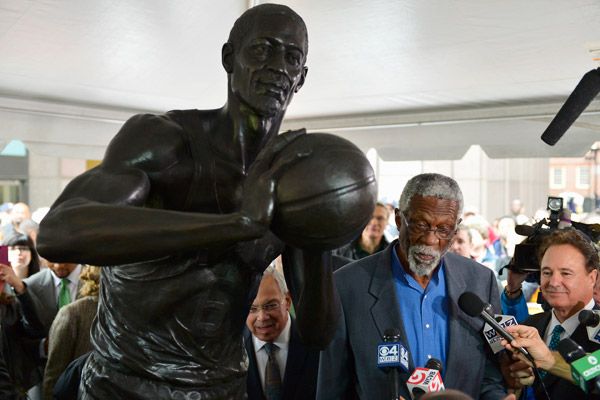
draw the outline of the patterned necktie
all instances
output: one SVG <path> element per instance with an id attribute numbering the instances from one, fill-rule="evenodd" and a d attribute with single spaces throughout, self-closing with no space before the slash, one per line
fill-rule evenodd
<path id="1" fill-rule="evenodd" d="M 267 343 L 263 346 L 268 355 L 268 359 L 265 371 L 265 395 L 267 400 L 280 400 L 282 397 L 282 386 L 280 370 L 275 355 L 279 349 L 274 343 Z"/>
<path id="2" fill-rule="evenodd" d="M 563 327 L 560 325 L 556 325 L 553 329 L 549 346 L 548 346 L 550 350 L 556 350 L 560 341 L 560 337 L 563 332 L 565 331 Z M 546 376 L 547 372 L 545 371 L 540 371 L 540 375 L 542 379 Z"/>
<path id="3" fill-rule="evenodd" d="M 68 304 L 71 302 L 71 295 L 69 290 L 69 286 L 70 282 L 67 278 L 63 278 L 61 281 L 61 286 L 58 299 L 58 307 L 59 309 Z"/>

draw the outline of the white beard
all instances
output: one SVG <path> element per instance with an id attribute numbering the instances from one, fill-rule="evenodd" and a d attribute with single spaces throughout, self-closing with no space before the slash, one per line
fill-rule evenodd
<path id="1" fill-rule="evenodd" d="M 433 249 L 429 246 L 423 245 L 414 245 L 409 247 L 408 252 L 408 256 L 409 268 L 412 272 L 418 276 L 429 276 L 438 265 L 443 254 L 440 252 Z M 433 257 L 432 261 L 424 262 L 419 260 L 415 257 L 415 253 L 420 253 L 428 255 Z"/>

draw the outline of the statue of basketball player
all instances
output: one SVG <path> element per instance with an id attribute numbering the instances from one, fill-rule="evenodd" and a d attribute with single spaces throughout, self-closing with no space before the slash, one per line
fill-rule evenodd
<path id="1" fill-rule="evenodd" d="M 282 252 L 286 277 L 295 297 L 297 325 L 306 344 L 324 348 L 332 335 L 339 309 L 326 253 L 288 248 L 269 231 L 275 203 L 274 189 L 277 176 L 268 168 L 271 159 L 288 143 L 304 132 L 296 131 L 277 136 L 287 105 L 305 81 L 308 43 L 306 26 L 299 16 L 286 6 L 266 4 L 249 9 L 237 20 L 222 50 L 222 63 L 228 75 L 228 99 L 221 109 L 172 111 L 164 115 L 137 115 L 127 121 L 108 147 L 102 164 L 71 181 L 42 223 L 38 249 L 48 259 L 104 265 L 98 316 L 92 333 L 94 349 L 82 375 L 83 399 L 235 399 L 244 397 L 247 360 L 242 342 L 242 329 L 263 270 Z M 299 154 L 287 161 L 289 165 L 307 155 Z"/>

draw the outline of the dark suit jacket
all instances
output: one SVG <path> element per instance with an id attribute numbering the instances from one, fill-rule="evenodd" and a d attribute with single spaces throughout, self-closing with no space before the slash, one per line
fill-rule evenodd
<path id="1" fill-rule="evenodd" d="M 54 319 L 58 311 L 57 297 L 52 274 L 50 269 L 45 269 L 23 280 L 27 286 L 27 290 L 32 297 L 38 316 L 44 327 L 46 334 L 47 335 Z M 77 295 L 76 298 L 79 298 L 79 291 L 82 283 L 79 279 Z"/>
<path id="2" fill-rule="evenodd" d="M 570 400 L 587 399 L 600 399 L 599 395 L 587 395 L 577 386 L 566 380 L 557 377 L 551 374 L 547 374 L 543 381 L 549 394 L 552 399 L 566 399 Z M 589 340 L 585 326 L 579 325 L 570 338 L 583 347 L 586 352 L 593 352 L 600 349 L 600 344 L 593 342 Z M 538 331 L 541 337 L 543 338 L 547 327 L 551 320 L 551 310 L 530 316 L 523 324 L 535 327 Z M 540 399 L 544 398 L 541 391 L 541 385 L 537 381 L 534 387 L 536 398 Z"/>
<path id="3" fill-rule="evenodd" d="M 376 366 L 376 346 L 383 341 L 384 330 L 397 327 L 401 332 L 401 341 L 408 347 L 406 336 L 400 313 L 391 266 L 392 252 L 397 243 L 397 239 L 383 251 L 350 264 L 335 272 L 334 278 L 342 306 L 342 313 L 335 336 L 326 350 L 322 352 L 320 361 L 317 398 L 327 400 L 353 398 L 380 400 L 388 397 L 388 376 Z M 448 252 L 444 257 L 449 315 L 449 343 L 444 383 L 447 388 L 462 390 L 474 398 L 499 400 L 505 396 L 502 379 L 496 364 L 488 356 L 488 346 L 481 333 L 484 324 L 481 319 L 469 317 L 458 306 L 458 297 L 466 291 L 473 292 L 500 312 L 498 287 L 492 271 L 471 260 Z M 406 399 L 411 398 L 406 385 L 401 384 L 401 395 Z M 401 373 L 402 384 L 409 378 L 409 373 Z M 410 361 L 410 372 L 416 367 Z"/>
<path id="4" fill-rule="evenodd" d="M 292 319 L 289 348 L 283 380 L 283 387 L 282 398 L 288 400 L 307 400 L 315 398 L 319 359 L 319 351 L 306 348 L 302 343 L 296 330 L 294 320 Z M 246 328 L 244 331 L 244 342 L 249 360 L 249 365 L 247 377 L 247 388 L 248 400 L 262 400 L 265 398 L 263 392 L 257 365 L 251 332 Z"/>

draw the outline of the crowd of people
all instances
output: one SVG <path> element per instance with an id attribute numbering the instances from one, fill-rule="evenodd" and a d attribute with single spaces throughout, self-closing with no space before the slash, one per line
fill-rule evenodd
<path id="1" fill-rule="evenodd" d="M 65 384 L 55 385 L 58 378 L 67 368 L 69 363 L 79 356 L 91 351 L 90 336 L 91 324 L 97 309 L 98 284 L 100 272 L 97 267 L 55 262 L 42 258 L 37 251 L 36 242 L 39 226 L 33 219 L 27 203 L 3 204 L 2 245 L 7 247 L 7 260 L 0 264 L 0 282 L 2 286 L 2 297 L 0 327 L 1 348 L 0 359 L 0 399 L 64 399 L 76 397 L 54 397 L 55 386 L 58 394 L 66 390 Z M 38 212 L 33 218 L 44 218 Z M 76 393 L 78 382 L 73 383 Z"/>

